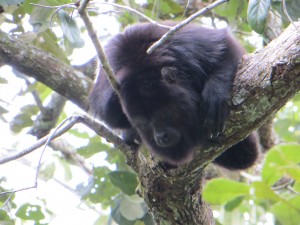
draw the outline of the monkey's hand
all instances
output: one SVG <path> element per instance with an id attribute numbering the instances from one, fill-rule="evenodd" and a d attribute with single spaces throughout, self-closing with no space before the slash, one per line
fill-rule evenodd
<path id="1" fill-rule="evenodd" d="M 225 131 L 225 122 L 229 114 L 228 98 L 225 93 L 225 95 L 220 95 L 220 93 L 216 93 L 215 89 L 209 89 L 205 88 L 202 93 L 202 104 L 201 109 L 202 113 L 201 118 L 202 116 L 204 132 L 206 133 L 208 139 L 209 138 L 216 138 Z"/>

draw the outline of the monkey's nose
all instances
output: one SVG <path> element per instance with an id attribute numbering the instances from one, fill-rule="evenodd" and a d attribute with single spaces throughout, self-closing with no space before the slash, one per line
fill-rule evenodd
<path id="1" fill-rule="evenodd" d="M 170 147 L 178 143 L 180 139 L 180 133 L 176 131 L 176 130 L 172 128 L 166 127 L 167 128 L 162 128 L 154 130 L 154 137 L 156 144 L 160 147 L 165 148 Z"/>

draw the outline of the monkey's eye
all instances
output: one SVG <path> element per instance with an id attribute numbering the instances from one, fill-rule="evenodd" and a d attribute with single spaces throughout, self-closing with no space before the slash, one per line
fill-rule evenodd
<path id="1" fill-rule="evenodd" d="M 161 70 L 162 80 L 163 80 L 168 83 L 171 84 L 175 83 L 177 78 L 176 73 L 176 68 L 172 67 L 163 67 Z"/>

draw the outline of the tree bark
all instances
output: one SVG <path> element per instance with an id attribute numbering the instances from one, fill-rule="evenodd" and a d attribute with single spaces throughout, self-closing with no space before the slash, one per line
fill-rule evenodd
<path id="1" fill-rule="evenodd" d="M 0 31 L 0 64 L 4 64 L 12 66 L 15 69 L 43 83 L 60 94 L 65 97 L 84 110 L 86 110 L 88 106 L 87 101 L 88 92 L 93 84 L 93 81 L 78 70 L 74 69 L 71 65 L 68 65 L 57 59 L 50 54 L 41 50 L 38 48 L 28 43 L 25 43 L 19 39 L 6 34 L 6 33 Z"/>
<path id="2" fill-rule="evenodd" d="M 203 200 L 201 194 L 205 166 L 229 147 L 246 137 L 249 133 L 261 126 L 265 121 L 276 113 L 300 88 L 300 22 L 290 26 L 275 40 L 263 49 L 253 54 L 245 56 L 236 76 L 233 93 L 230 116 L 226 124 L 226 131 L 218 143 L 209 143 L 205 146 L 199 147 L 192 162 L 177 169 L 165 171 L 142 149 L 136 154 L 126 154 L 127 160 L 135 165 L 131 165 L 138 175 L 140 182 L 139 194 L 144 198 L 150 210 L 154 215 L 157 224 L 167 224 L 174 225 L 178 224 L 199 225 L 214 224 L 210 208 Z M 0 32 L 0 63 L 8 64 L 26 74 L 35 78 L 69 99 L 81 108 L 86 109 L 86 102 L 88 90 L 93 82 L 80 73 L 44 52 L 17 39 L 14 39 Z"/>

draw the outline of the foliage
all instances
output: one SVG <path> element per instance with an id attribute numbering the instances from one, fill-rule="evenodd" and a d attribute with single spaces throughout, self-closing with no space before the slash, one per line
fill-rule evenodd
<path id="1" fill-rule="evenodd" d="M 225 210 L 230 212 L 235 210 L 238 208 L 249 208 L 254 206 L 249 205 L 250 202 L 254 202 L 256 207 L 260 207 L 264 210 L 259 213 L 254 219 L 258 222 L 259 218 L 263 216 L 266 212 L 272 212 L 281 224 L 288 225 L 295 225 L 299 223 L 300 219 L 300 198 L 298 190 L 300 178 L 300 156 L 299 154 L 300 144 L 283 144 L 273 147 L 266 155 L 262 167 L 261 174 L 254 180 L 247 183 L 240 181 L 240 182 L 229 180 L 222 178 L 213 179 L 206 184 L 203 195 L 204 199 L 213 204 L 223 205 Z"/>
<path id="2" fill-rule="evenodd" d="M 94 213 L 94 224 L 113 224 L 112 220 L 121 225 L 150 225 L 155 224 L 143 200 L 135 194 L 138 187 L 136 176 L 126 164 L 123 156 L 110 144 L 81 127 L 76 127 L 69 132 L 66 138 L 74 149 L 75 159 L 61 149 L 51 146 L 55 151 L 47 150 L 49 154 L 42 165 L 39 180 L 48 184 L 55 182 L 78 196 L 84 206 L 76 208 L 77 212 L 86 210 Z M 205 199 L 212 204 L 219 217 L 215 218 L 222 224 L 232 224 L 233 220 L 250 224 L 257 224 L 266 220 L 265 215 L 270 215 L 277 224 L 296 225 L 300 219 L 300 166 L 299 144 L 284 144 L 275 147 L 267 153 L 259 171 L 251 170 L 248 175 L 237 181 L 221 178 L 213 179 L 206 184 L 203 194 Z M 38 6 L 33 4 L 56 6 L 73 3 L 69 0 L 0 0 L 0 29 L 44 50 L 66 63 L 74 64 L 75 55 L 83 65 L 88 59 L 85 48 L 89 47 L 86 31 L 76 13 L 71 7 L 51 8 Z M 28 142 L 24 145 L 21 140 L 28 139 L 27 133 L 40 115 L 41 108 L 31 96 L 37 95 L 43 106 L 47 106 L 53 93 L 51 89 L 4 65 L 0 71 L 0 125 L 10 127 L 11 135 L 8 130 L 1 137 L 10 137 L 7 141 L 1 138 L 0 149 L 23 149 L 28 146 Z M 262 34 L 267 22 L 268 13 L 274 11 L 283 18 L 285 25 L 289 22 L 281 0 L 249 0 L 233 0 L 216 8 L 210 13 L 201 18 L 197 22 L 219 27 L 229 24 L 232 30 L 250 53 L 258 48 L 253 40 L 253 31 Z M 64 200 L 58 193 L 19 200 L 9 193 L 0 195 L 0 215 L 0 224 L 30 224 L 50 224 L 55 215 L 62 213 L 57 209 Z M 96 4 L 91 5 L 91 16 L 95 25 L 101 24 L 98 34 L 101 41 L 105 41 L 113 33 L 112 27 L 122 27 L 141 20 L 137 15 L 124 11 L 115 13 L 111 6 Z M 300 143 L 300 94 L 279 111 L 274 122 L 277 133 L 284 141 Z M 153 19 L 164 19 L 181 20 L 186 7 L 173 0 L 146 0 L 143 4 L 133 1 L 119 1 L 115 2 L 132 7 Z M 285 0 L 288 15 L 293 19 L 299 18 L 300 4 L 298 0 Z M 16 188 L 9 178 L 9 173 L 2 172 L 0 179 L 0 193 Z M 21 160 L 14 169 L 15 175 L 22 173 L 22 168 L 30 167 L 32 162 L 36 162 L 36 157 L 27 157 L 24 164 Z M 61 121 L 79 109 L 69 105 L 57 120 Z M 92 173 L 85 173 L 82 164 L 88 165 Z M 56 197 L 56 207 L 52 207 L 48 203 Z M 204 6 L 210 1 L 201 1 L 200 5 Z M 188 7 L 188 14 L 196 9 Z M 247 217 L 251 212 L 257 216 Z M 15 78 L 5 74 L 16 74 Z M 19 139 L 12 138 L 15 134 Z M 6 156 L 13 152 L 7 151 Z M 26 164 L 27 159 L 31 162 Z"/>

